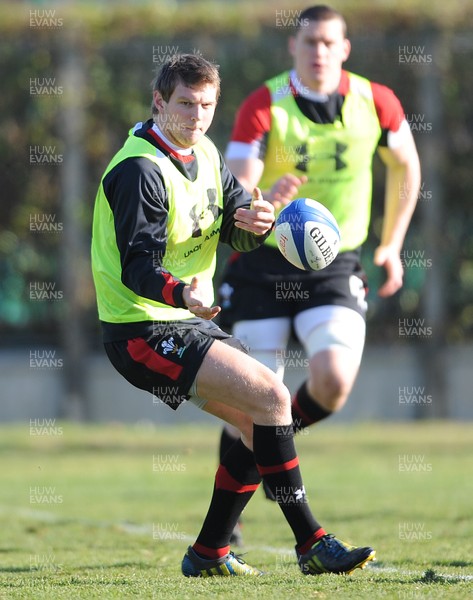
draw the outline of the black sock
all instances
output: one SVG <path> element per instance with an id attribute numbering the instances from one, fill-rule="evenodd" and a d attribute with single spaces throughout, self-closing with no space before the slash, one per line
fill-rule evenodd
<path id="1" fill-rule="evenodd" d="M 292 414 L 294 431 L 297 432 L 304 428 L 309 426 L 330 416 L 333 411 L 329 411 L 318 404 L 309 394 L 307 390 L 306 381 L 300 387 L 293 398 L 291 410 Z"/>
<path id="2" fill-rule="evenodd" d="M 272 492 L 295 536 L 297 545 L 305 548 L 310 542 L 310 546 L 326 533 L 313 516 L 307 501 L 299 467 L 299 462 L 294 444 L 294 434 L 292 425 L 282 426 L 270 426 L 254 425 L 254 434 L 253 439 L 254 453 L 259 472 Z"/>
<path id="3" fill-rule="evenodd" d="M 204 523 L 193 548 L 203 558 L 218 558 L 225 555 L 229 550 L 229 540 L 239 516 L 257 488 L 261 480 L 253 454 L 239 438 L 226 453 L 217 471 L 212 499 Z"/>
<path id="4" fill-rule="evenodd" d="M 238 438 L 233 436 L 227 431 L 226 427 L 223 427 L 221 434 L 219 448 L 219 460 L 221 464 L 223 458 L 228 450 L 233 446 L 235 442 Z"/>

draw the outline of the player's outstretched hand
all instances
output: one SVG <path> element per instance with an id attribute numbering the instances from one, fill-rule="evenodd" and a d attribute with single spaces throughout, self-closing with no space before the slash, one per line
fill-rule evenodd
<path id="1" fill-rule="evenodd" d="M 278 179 L 272 187 L 269 193 L 269 197 L 268 198 L 275 208 L 276 210 L 285 206 L 291 202 L 298 194 L 299 187 L 308 181 L 308 177 L 304 175 L 298 176 L 288 173 Z"/>
<path id="2" fill-rule="evenodd" d="M 263 235 L 270 230 L 275 220 L 274 211 L 272 204 L 264 200 L 260 189 L 256 187 L 253 192 L 251 205 L 250 209 L 238 208 L 235 212 L 235 226 L 258 235 Z"/>
<path id="3" fill-rule="evenodd" d="M 398 251 L 386 246 L 379 246 L 374 253 L 374 263 L 375 265 L 384 267 L 386 274 L 386 280 L 383 285 L 379 288 L 378 293 L 379 297 L 389 297 L 398 291 L 403 286 L 403 266 Z"/>
<path id="4" fill-rule="evenodd" d="M 210 307 L 204 306 L 202 299 L 202 293 L 199 287 L 198 277 L 193 277 L 193 278 L 190 284 L 185 286 L 183 292 L 183 298 L 188 310 L 196 316 L 207 320 L 211 320 L 221 311 L 221 307 L 217 306 Z"/>

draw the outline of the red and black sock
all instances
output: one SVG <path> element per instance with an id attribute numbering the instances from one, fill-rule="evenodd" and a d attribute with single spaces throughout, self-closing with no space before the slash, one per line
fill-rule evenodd
<path id="1" fill-rule="evenodd" d="M 294 534 L 299 548 L 310 548 L 315 542 L 326 533 L 313 516 L 307 501 L 299 466 L 299 462 L 294 443 L 294 434 L 292 425 L 282 426 L 270 426 L 254 425 L 254 434 L 253 439 L 254 453 L 259 472 L 272 492 Z"/>
<path id="2" fill-rule="evenodd" d="M 327 410 L 317 403 L 309 394 L 307 390 L 306 382 L 304 382 L 298 390 L 295 395 L 292 402 L 292 412 L 293 426 L 296 433 L 302 429 L 322 420 L 328 417 L 332 414 L 332 411 Z"/>
<path id="3" fill-rule="evenodd" d="M 240 515 L 260 483 L 261 479 L 252 453 L 239 438 L 227 451 L 217 470 L 213 494 L 209 509 L 200 533 L 192 548 L 203 558 L 216 559 L 228 553 L 230 537 Z"/>

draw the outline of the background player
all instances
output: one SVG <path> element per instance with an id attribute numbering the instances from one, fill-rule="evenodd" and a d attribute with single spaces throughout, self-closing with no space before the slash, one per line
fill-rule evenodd
<path id="1" fill-rule="evenodd" d="M 306 427 L 329 416 L 343 407 L 353 386 L 359 368 L 365 340 L 366 284 L 360 261 L 360 248 L 368 233 L 372 188 L 372 161 L 376 150 L 386 166 L 385 206 L 381 242 L 374 254 L 374 264 L 385 268 L 386 280 L 377 293 L 383 297 L 392 296 L 402 285 L 403 273 L 400 251 L 417 199 L 420 183 L 419 159 L 410 129 L 399 101 L 390 89 L 344 70 L 342 66 L 350 55 L 350 43 L 346 36 L 346 24 L 342 15 L 328 6 L 309 7 L 300 14 L 297 29 L 289 41 L 289 51 L 293 59 L 293 69 L 268 80 L 245 100 L 239 110 L 226 155 L 227 165 L 248 190 L 260 185 L 265 198 L 278 210 L 296 197 L 309 197 L 320 201 L 332 211 L 341 229 L 341 253 L 329 267 L 319 272 L 303 272 L 285 261 L 277 249 L 273 234 L 251 255 L 235 254 L 230 258 L 220 290 L 223 326 L 233 325 L 233 333 L 250 347 L 251 355 L 283 377 L 285 363 L 277 357 L 283 355 L 293 327 L 309 358 L 308 376 L 293 397 L 292 412 L 295 429 Z M 221 453 L 225 452 L 236 432 L 227 427 L 221 437 Z M 276 299 L 278 286 L 284 285 L 287 301 Z"/>
<path id="2" fill-rule="evenodd" d="M 262 574 L 231 553 L 229 542 L 235 523 L 263 477 L 273 493 L 284 489 L 284 498 L 278 503 L 294 534 L 299 565 L 304 574 L 351 572 L 375 557 L 371 547 L 353 548 L 327 533 L 313 517 L 307 501 L 294 445 L 289 392 L 272 371 L 246 354 L 241 345 L 211 322 L 221 309 L 213 304 L 213 278 L 218 240 L 240 251 L 252 250 L 265 239 L 274 222 L 274 209 L 255 188 L 252 199 L 229 171 L 215 146 L 205 135 L 213 119 L 220 88 L 218 69 L 200 56 L 178 55 L 164 63 L 153 88 L 153 120 L 136 124 L 122 148 L 107 167 L 98 190 L 94 212 L 92 246 L 92 266 L 107 355 L 117 371 L 133 385 L 157 395 L 174 410 L 187 398 L 204 410 L 238 427 L 242 435 L 229 449 L 218 468 L 211 503 L 197 540 L 188 550 L 182 562 L 182 573 L 188 577 Z"/>

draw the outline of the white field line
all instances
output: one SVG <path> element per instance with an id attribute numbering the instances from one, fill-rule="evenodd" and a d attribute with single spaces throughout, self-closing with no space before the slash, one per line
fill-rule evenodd
<path id="1" fill-rule="evenodd" d="M 87 519 L 62 516 L 46 511 L 26 508 L 0 506 L 0 514 L 15 515 L 43 522 L 57 523 L 62 521 L 71 522 L 103 528 L 118 528 L 131 535 L 153 535 L 153 524 L 137 524 L 126 522 L 117 522 Z M 267 546 L 250 546 L 244 548 L 243 554 L 262 551 L 279 556 L 283 565 L 290 566 L 295 565 L 295 553 L 294 548 Z M 368 563 L 365 570 L 382 573 L 395 573 L 404 576 L 424 577 L 425 571 L 414 571 L 384 566 L 379 566 L 374 563 Z M 435 578 L 453 581 L 473 581 L 473 575 L 461 575 L 443 574 L 435 572 Z M 187 543 L 195 541 L 195 537 L 179 532 L 179 540 Z M 164 537 L 159 541 L 177 541 L 171 538 Z"/>
<path id="2" fill-rule="evenodd" d="M 388 567 L 378 566 L 374 563 L 375 564 L 368 564 L 366 568 L 367 570 L 371 570 L 375 572 L 395 573 L 407 576 L 423 576 L 426 572 L 413 571 L 400 569 L 393 567 Z M 435 572 L 434 578 L 449 580 L 473 581 L 473 575 L 461 575 L 443 574 Z"/>

